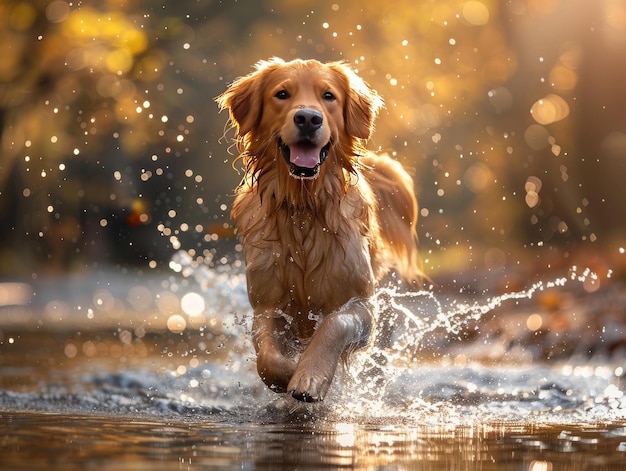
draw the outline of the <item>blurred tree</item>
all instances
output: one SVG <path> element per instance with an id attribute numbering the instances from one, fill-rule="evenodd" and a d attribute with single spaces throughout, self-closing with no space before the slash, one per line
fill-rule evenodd
<path id="1" fill-rule="evenodd" d="M 18 270 L 42 264 L 50 268 L 63 268 L 93 260 L 135 262 L 167 259 L 168 247 L 177 246 L 181 223 L 170 220 L 185 217 L 191 196 L 185 190 L 189 187 L 202 187 L 203 179 L 183 155 L 210 157 L 205 132 L 190 132 L 206 113 L 215 114 L 212 98 L 220 91 L 216 88 L 204 97 L 202 91 L 207 80 L 219 81 L 216 62 L 205 57 L 217 58 L 218 40 L 204 45 L 203 57 L 188 53 L 196 33 L 186 22 L 201 21 L 204 26 L 216 26 L 211 9 L 227 10 L 218 5 L 202 7 L 202 19 L 180 18 L 177 12 L 139 1 L 111 2 L 84 2 L 77 7 L 63 1 L 27 2 L 15 0 L 0 4 L 1 41 L 7 52 L 0 61 L 0 119 L 2 135 L 0 162 L 0 209 L 5 229 L 0 236 L 8 242 L 0 253 L 2 271 Z M 195 199 L 197 213 L 210 213 L 202 199 Z M 160 221 L 167 236 L 165 242 L 154 227 Z M 209 150 L 213 148 L 219 134 L 213 133 Z M 197 2 L 188 1 L 190 12 L 198 8 Z M 221 186 L 219 178 L 211 183 Z"/>
<path id="2" fill-rule="evenodd" d="M 167 57 L 145 35 L 135 17 L 127 17 L 118 12 L 100 12 L 89 7 L 74 9 L 64 1 L 36 2 L 7 1 L 1 5 L 2 36 L 7 52 L 0 63 L 0 111 L 3 123 L 0 188 L 12 188 L 2 194 L 3 214 L 11 218 L 5 227 L 12 227 L 5 237 L 13 240 L 12 249 L 2 253 L 4 269 L 29 266 L 28 261 L 45 263 L 52 267 L 67 267 L 74 260 L 97 255 L 101 249 L 105 258 L 118 253 L 102 246 L 126 235 L 122 229 L 107 236 L 106 229 L 116 227 L 132 209 L 134 199 L 142 198 L 127 185 L 116 185 L 114 169 L 119 168 L 124 172 L 126 160 L 141 153 L 150 133 L 156 135 L 162 125 L 155 119 L 144 119 L 140 111 L 150 106 L 139 83 L 154 80 Z"/>

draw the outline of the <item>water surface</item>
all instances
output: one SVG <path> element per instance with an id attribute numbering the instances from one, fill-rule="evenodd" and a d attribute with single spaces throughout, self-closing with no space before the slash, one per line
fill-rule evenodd
<path id="1" fill-rule="evenodd" d="M 622 289 L 608 286 L 589 294 L 575 275 L 539 281 L 523 289 L 492 295 L 486 292 L 435 289 L 413 294 L 390 288 L 380 291 L 379 308 L 394 321 L 383 329 L 388 336 L 355 356 L 348 367 L 340 371 L 324 404 L 304 404 L 269 391 L 257 377 L 248 331 L 250 314 L 240 267 L 217 270 L 199 267 L 183 257 L 175 260 L 172 272 L 158 274 L 95 272 L 76 277 L 32 280 L 9 286 L 14 294 L 21 289 L 28 301 L 2 307 L 0 336 L 0 456 L 3 469 L 202 469 L 251 469 L 349 467 L 360 469 L 529 469 L 622 469 L 626 458 L 626 420 L 624 330 L 614 312 L 622 301 Z M 602 328 L 593 323 L 602 314 Z"/>

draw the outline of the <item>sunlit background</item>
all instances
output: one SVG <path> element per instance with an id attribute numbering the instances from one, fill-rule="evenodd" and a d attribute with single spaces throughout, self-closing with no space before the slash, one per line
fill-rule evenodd
<path id="1" fill-rule="evenodd" d="M 232 165 L 231 133 L 225 128 L 227 116 L 219 113 L 214 100 L 236 77 L 249 73 L 257 60 L 273 57 L 347 61 L 386 99 L 370 147 L 394 154 L 414 173 L 420 205 L 420 243 L 426 271 L 432 274 L 445 271 L 497 270 L 522 264 L 567 266 L 576 256 L 608 265 L 614 272 L 625 266 L 626 162 L 626 3 L 622 0 L 401 0 L 390 2 L 287 0 L 42 1 L 4 0 L 0 6 L 0 276 L 24 276 L 81 270 L 102 266 L 168 269 L 172 254 L 181 248 L 205 262 L 229 263 L 218 244 L 232 240 L 229 212 L 232 192 L 240 177 Z"/>
<path id="2" fill-rule="evenodd" d="M 238 468 L 288 466 L 414 466 L 417 459 L 430 469 L 507 469 L 550 470 L 566 463 L 577 469 L 622 469 L 626 447 L 626 289 L 626 0 L 330 0 L 0 0 L 0 442 L 0 462 L 11 469 L 76 463 L 78 468 L 191 469 L 202 465 Z M 256 373 L 243 265 L 229 216 L 233 192 L 242 175 L 234 165 L 233 133 L 213 99 L 259 60 L 273 57 L 346 61 L 386 100 L 369 147 L 395 155 L 413 174 L 420 203 L 419 239 L 424 268 L 434 282 L 426 291 L 404 292 L 391 284 L 380 287 L 372 301 L 382 315 L 369 347 L 338 372 L 326 401 L 316 409 L 292 407 L 266 388 Z"/>

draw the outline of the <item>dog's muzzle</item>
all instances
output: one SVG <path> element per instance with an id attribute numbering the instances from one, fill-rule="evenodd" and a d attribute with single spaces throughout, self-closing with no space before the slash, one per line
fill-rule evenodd
<path id="1" fill-rule="evenodd" d="M 279 146 L 284 157 L 289 165 L 290 173 L 293 177 L 301 179 L 309 179 L 317 177 L 322 164 L 328 156 L 330 146 L 329 142 L 321 146 L 319 142 L 319 133 L 323 125 L 324 118 L 321 112 L 314 109 L 301 107 L 293 114 L 293 125 L 298 129 L 299 139 L 295 144 L 287 144 L 281 139 L 279 139 Z"/>

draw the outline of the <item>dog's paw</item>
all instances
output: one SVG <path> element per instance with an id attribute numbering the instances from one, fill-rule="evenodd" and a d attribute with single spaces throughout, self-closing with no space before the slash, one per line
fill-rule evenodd
<path id="1" fill-rule="evenodd" d="M 329 371 L 324 372 L 317 368 L 308 368 L 304 365 L 300 364 L 296 370 L 287 387 L 287 392 L 296 399 L 305 402 L 314 402 L 323 401 L 328 391 L 334 375 L 335 368 L 329 368 Z"/>
<path id="2" fill-rule="evenodd" d="M 292 360 L 285 357 L 276 351 L 269 353 L 262 353 L 257 356 L 257 370 L 259 375 L 265 384 L 272 390 L 278 393 L 283 393 L 287 391 L 289 382 L 296 368 L 296 363 Z"/>

